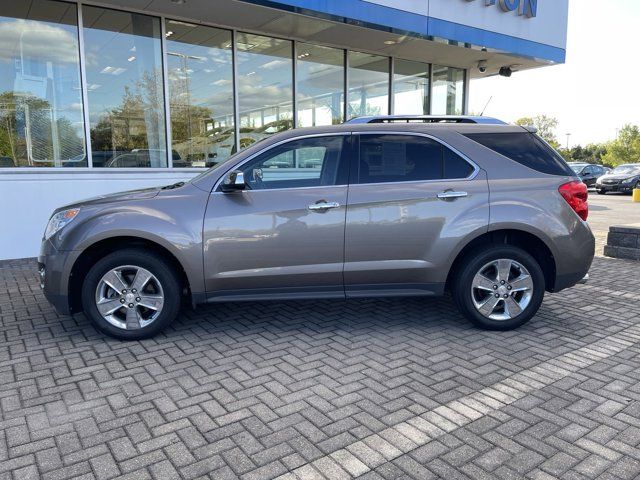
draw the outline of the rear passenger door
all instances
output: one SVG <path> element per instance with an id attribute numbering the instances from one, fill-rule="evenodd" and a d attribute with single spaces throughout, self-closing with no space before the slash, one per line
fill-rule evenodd
<path id="1" fill-rule="evenodd" d="M 357 145 L 352 166 L 346 219 L 344 280 L 346 296 L 440 294 L 443 290 L 449 267 L 459 243 L 476 232 L 486 231 L 489 219 L 487 175 L 470 161 L 434 138 L 420 134 L 360 133 L 354 135 Z"/>

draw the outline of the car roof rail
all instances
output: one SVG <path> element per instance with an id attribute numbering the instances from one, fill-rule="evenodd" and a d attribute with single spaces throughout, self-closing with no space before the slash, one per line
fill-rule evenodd
<path id="1" fill-rule="evenodd" d="M 363 116 L 352 118 L 344 123 L 351 124 L 389 123 L 448 123 L 485 124 L 506 125 L 506 122 L 500 120 L 495 118 L 483 116 L 470 116 L 448 115 L 439 116 L 425 115 L 381 115 L 377 116 Z"/>

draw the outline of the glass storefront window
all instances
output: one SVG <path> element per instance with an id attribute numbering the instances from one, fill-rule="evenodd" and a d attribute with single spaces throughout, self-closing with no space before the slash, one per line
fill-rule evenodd
<path id="1" fill-rule="evenodd" d="M 348 56 L 349 69 L 348 74 L 349 85 L 348 96 L 348 118 L 367 115 L 387 115 L 389 99 L 389 57 L 349 51 Z"/>
<path id="2" fill-rule="evenodd" d="M 393 86 L 394 98 L 394 114 L 405 115 L 427 115 L 429 112 L 429 65 L 425 63 L 399 59 L 395 59 L 394 64 Z"/>
<path id="3" fill-rule="evenodd" d="M 240 130 L 239 144 L 242 149 L 269 135 L 293 128 L 293 91 L 292 87 L 293 77 L 292 41 L 244 33 L 237 33 L 237 59 Z"/>
<path id="4" fill-rule="evenodd" d="M 297 62 L 297 121 L 299 127 L 339 124 L 344 120 L 344 50 L 303 43 L 298 43 L 296 52 Z"/>
<path id="5" fill-rule="evenodd" d="M 160 19 L 150 16 L 83 5 L 83 27 L 86 63 L 86 76 L 91 135 L 93 167 L 167 167 L 167 161 L 162 67 Z"/>
<path id="6" fill-rule="evenodd" d="M 2 2 L 0 13 L 0 167 L 87 167 L 80 79 L 78 33 L 76 5 L 48 0 L 24 0 L 17 2 Z"/>
<path id="7" fill-rule="evenodd" d="M 433 69 L 432 114 L 437 115 L 460 115 L 464 113 L 465 70 L 456 68 L 437 66 L 433 65 Z"/>
<path id="8" fill-rule="evenodd" d="M 208 167 L 226 160 L 234 150 L 235 145 L 234 122 L 232 35 L 230 31 L 171 20 L 166 20 L 166 58 L 168 70 L 172 151 L 173 167 Z"/>

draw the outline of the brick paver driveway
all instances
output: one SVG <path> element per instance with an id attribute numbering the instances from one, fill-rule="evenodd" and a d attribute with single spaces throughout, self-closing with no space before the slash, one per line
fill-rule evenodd
<path id="1" fill-rule="evenodd" d="M 338 302 L 251 303 L 215 306 L 185 312 L 174 328 L 154 340 L 124 343 L 98 335 L 83 316 L 59 318 L 44 300 L 34 280 L 34 265 L 25 261 L 0 264 L 0 310 L 2 341 L 0 345 L 0 477 L 24 480 L 30 478 L 182 478 L 348 478 L 521 478 L 634 478 L 640 475 L 640 343 L 640 263 L 596 258 L 590 284 L 547 298 L 537 318 L 516 332 L 494 333 L 472 329 L 454 310 L 449 300 L 400 299 Z"/>

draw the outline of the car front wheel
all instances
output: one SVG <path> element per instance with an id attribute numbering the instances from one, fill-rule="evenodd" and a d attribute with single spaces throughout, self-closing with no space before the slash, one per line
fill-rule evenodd
<path id="1" fill-rule="evenodd" d="M 455 276 L 452 290 L 454 300 L 460 312 L 475 325 L 482 328 L 492 330 L 512 330 L 528 322 L 537 312 L 543 300 L 545 291 L 545 279 L 541 267 L 533 257 L 522 249 L 510 246 L 495 246 L 487 248 L 480 253 L 473 256 L 468 256 Z"/>
<path id="2" fill-rule="evenodd" d="M 597 189 L 596 187 L 596 192 L 600 195 L 605 195 L 606 193 L 606 191 L 602 189 Z"/>
<path id="3" fill-rule="evenodd" d="M 173 268 L 161 256 L 143 250 L 133 249 L 126 249 L 111 253 L 94 264 L 85 277 L 82 289 L 82 305 L 85 313 L 97 329 L 110 336 L 125 340 L 137 340 L 151 337 L 159 332 L 175 319 L 180 307 L 180 286 Z"/>

